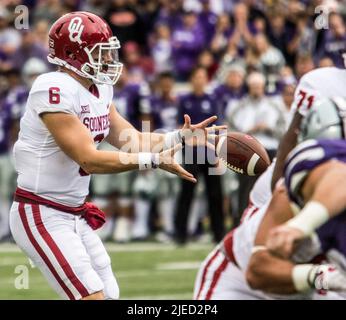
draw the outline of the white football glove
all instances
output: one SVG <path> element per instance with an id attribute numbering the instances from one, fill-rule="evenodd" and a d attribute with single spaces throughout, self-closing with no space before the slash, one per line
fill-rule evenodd
<path id="1" fill-rule="evenodd" d="M 346 272 L 343 271 L 330 264 L 323 265 L 314 265 L 308 275 L 308 282 L 311 288 L 318 290 L 341 291 L 346 291 Z"/>

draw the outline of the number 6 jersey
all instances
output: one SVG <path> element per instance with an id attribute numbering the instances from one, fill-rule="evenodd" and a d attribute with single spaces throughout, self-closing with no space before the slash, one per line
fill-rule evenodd
<path id="1" fill-rule="evenodd" d="M 110 120 L 109 115 L 113 93 L 113 88 L 109 85 L 97 85 L 99 96 L 94 95 L 68 74 L 63 72 L 52 72 L 41 75 L 37 78 L 33 85 L 28 98 L 25 113 L 20 123 L 19 137 L 14 147 L 15 168 L 18 174 L 18 187 L 22 189 L 36 194 L 44 198 L 67 206 L 76 207 L 83 203 L 89 191 L 90 176 L 81 169 L 78 164 L 65 154 L 56 143 L 53 137 L 41 119 L 40 114 L 48 112 L 61 112 L 76 115 L 88 129 L 94 139 L 96 146 L 109 134 Z"/>

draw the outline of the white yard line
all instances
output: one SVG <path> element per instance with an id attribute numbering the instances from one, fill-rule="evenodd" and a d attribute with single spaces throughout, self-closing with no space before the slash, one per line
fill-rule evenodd
<path id="1" fill-rule="evenodd" d="M 201 262 L 199 261 L 185 261 L 181 262 L 174 262 L 158 264 L 156 267 L 156 270 L 166 271 L 185 270 L 195 270 L 199 268 L 201 264 Z"/>

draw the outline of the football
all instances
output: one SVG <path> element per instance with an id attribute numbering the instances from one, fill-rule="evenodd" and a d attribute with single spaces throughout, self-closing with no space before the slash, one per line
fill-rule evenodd
<path id="1" fill-rule="evenodd" d="M 231 132 L 226 135 L 219 137 L 216 146 L 216 151 L 217 155 L 227 166 L 231 170 L 237 173 L 251 176 L 255 176 L 264 172 L 270 164 L 270 159 L 263 145 L 256 139 L 250 135 L 238 132 Z"/>

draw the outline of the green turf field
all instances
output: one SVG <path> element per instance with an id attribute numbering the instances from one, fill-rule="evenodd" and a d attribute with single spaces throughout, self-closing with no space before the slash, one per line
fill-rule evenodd
<path id="1" fill-rule="evenodd" d="M 193 244 L 183 248 L 178 248 L 173 245 L 149 243 L 133 243 L 124 245 L 107 245 L 107 249 L 111 257 L 113 268 L 120 286 L 121 299 L 191 299 L 195 277 L 200 263 L 212 248 L 212 245 L 197 244 Z M 59 298 L 49 286 L 37 268 L 31 268 L 27 258 L 13 245 L 0 245 L 0 299 L 57 299 Z M 26 266 L 29 273 L 29 289 L 15 289 L 15 279 L 19 276 L 15 272 L 17 268 L 22 269 L 22 265 Z"/>

